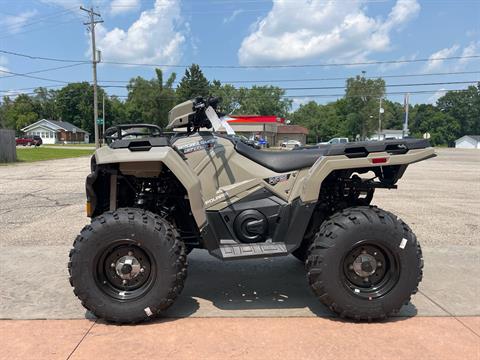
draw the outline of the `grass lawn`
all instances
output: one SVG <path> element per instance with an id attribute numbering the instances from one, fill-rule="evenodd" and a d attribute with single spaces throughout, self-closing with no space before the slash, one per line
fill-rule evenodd
<path id="1" fill-rule="evenodd" d="M 21 162 L 28 162 L 57 159 L 71 158 L 83 156 L 87 156 L 93 154 L 93 150 L 87 149 L 62 149 L 60 148 L 33 147 L 29 148 L 17 148 L 17 160 Z"/>
<path id="2" fill-rule="evenodd" d="M 80 143 L 78 144 L 45 144 L 41 146 L 46 147 L 54 147 L 61 148 L 66 147 L 64 148 L 73 147 L 95 147 L 95 144 L 93 143 L 84 144 L 86 143 Z"/>

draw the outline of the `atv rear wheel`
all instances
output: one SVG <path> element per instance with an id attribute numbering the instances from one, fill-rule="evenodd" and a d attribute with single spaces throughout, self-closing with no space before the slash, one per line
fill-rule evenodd
<path id="1" fill-rule="evenodd" d="M 74 289 L 75 295 L 82 301 L 82 305 L 98 317 L 110 321 L 121 323 L 133 323 L 146 320 L 166 310 L 174 301 L 182 289 L 186 275 L 186 259 L 185 248 L 173 225 L 163 218 L 150 212 L 132 208 L 124 208 L 111 212 L 107 212 L 94 219 L 90 225 L 85 226 L 75 241 L 71 251 L 69 264 L 70 282 Z"/>
<path id="2" fill-rule="evenodd" d="M 416 293 L 418 285 L 422 278 L 423 259 L 420 247 L 414 234 L 406 224 L 389 212 L 370 206 L 351 207 L 336 214 L 323 223 L 310 248 L 306 265 L 309 284 L 319 300 L 340 316 L 357 320 L 373 320 L 385 318 L 389 315 L 398 312 L 402 305 L 410 300 L 411 295 Z"/>

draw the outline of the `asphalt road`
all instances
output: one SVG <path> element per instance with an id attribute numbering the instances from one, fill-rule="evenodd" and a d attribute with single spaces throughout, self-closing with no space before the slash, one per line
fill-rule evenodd
<path id="1" fill-rule="evenodd" d="M 89 158 L 77 158 L 4 166 L 0 167 L 0 284 L 0 319 L 64 319 L 89 317 L 72 293 L 68 282 L 66 266 L 69 250 L 75 236 L 89 220 L 84 213 L 84 180 L 89 171 Z M 425 261 L 425 275 L 418 294 L 414 296 L 412 303 L 403 307 L 400 315 L 455 316 L 480 315 L 480 281 L 477 274 L 480 269 L 480 151 L 470 150 L 439 149 L 437 158 L 411 165 L 399 183 L 399 190 L 379 190 L 374 199 L 375 204 L 395 213 L 411 225 L 423 246 Z M 166 315 L 172 317 L 266 317 L 327 316 L 331 315 L 316 299 L 309 290 L 302 265 L 292 257 L 251 260 L 224 263 L 210 256 L 205 251 L 195 250 L 189 258 L 189 274 L 184 292 Z"/>

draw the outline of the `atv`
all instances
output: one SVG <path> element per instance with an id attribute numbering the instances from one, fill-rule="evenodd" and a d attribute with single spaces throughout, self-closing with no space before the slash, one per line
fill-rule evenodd
<path id="1" fill-rule="evenodd" d="M 168 134 L 153 124 L 116 125 L 104 133 L 108 145 L 97 150 L 91 160 L 91 171 L 86 180 L 87 214 L 92 220 L 75 239 L 68 266 L 71 285 L 84 307 L 100 318 L 117 323 L 137 323 L 163 313 L 175 300 L 183 288 L 187 273 L 187 255 L 193 248 L 205 249 L 212 255 L 224 261 L 292 255 L 305 263 L 308 282 L 317 298 L 339 316 L 356 320 L 378 320 L 398 312 L 416 291 L 422 276 L 423 260 L 420 246 L 411 228 L 394 214 L 371 205 L 375 189 L 395 189 L 408 165 L 435 156 L 427 140 L 410 139 L 346 143 L 306 147 L 290 151 L 268 151 L 255 149 L 241 141 L 215 110 L 219 100 L 197 98 L 177 105 L 169 113 Z"/>

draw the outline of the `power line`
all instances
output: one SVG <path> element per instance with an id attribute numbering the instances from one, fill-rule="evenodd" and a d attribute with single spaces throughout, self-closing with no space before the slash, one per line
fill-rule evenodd
<path id="1" fill-rule="evenodd" d="M 213 79 L 221 82 L 221 84 L 230 84 L 253 83 L 268 83 L 291 82 L 303 82 L 324 81 L 347 80 L 355 76 L 350 76 L 348 77 L 326 77 L 322 78 L 280 79 L 258 80 L 221 80 Z M 476 70 L 472 71 L 447 72 L 431 73 L 404 74 L 388 75 L 375 75 L 364 77 L 367 79 L 390 78 L 400 78 L 415 77 L 432 76 L 455 75 L 476 74 L 480 73 L 480 70 Z M 129 83 L 131 79 L 129 80 L 99 80 L 99 82 L 106 83 Z M 175 82 L 177 83 L 181 80 L 177 80 Z"/>
<path id="2" fill-rule="evenodd" d="M 24 54 L 4 50 L 0 50 L 0 53 L 17 56 L 20 57 L 28 58 L 34 60 L 54 61 L 56 62 L 77 63 L 83 62 L 84 63 L 90 63 L 90 61 L 82 60 L 78 60 L 62 59 L 58 58 L 42 57 Z"/>
<path id="3" fill-rule="evenodd" d="M 284 98 L 322 98 L 355 97 L 360 97 L 376 95 L 377 94 L 358 94 L 354 95 L 338 94 L 308 94 L 304 95 L 284 95 L 279 97 Z M 409 94 L 433 94 L 439 92 L 459 91 L 461 92 L 469 90 L 467 89 L 446 89 L 441 91 L 437 90 L 411 91 L 408 91 Z M 387 92 L 384 97 L 392 95 L 404 95 L 406 91 L 399 91 L 395 92 Z M 168 101 L 177 100 L 176 98 L 172 97 L 166 97 L 158 100 L 163 101 Z M 111 94 L 110 97 L 128 98 L 128 95 L 123 95 Z M 266 98 L 270 97 L 264 96 L 258 96 L 259 99 Z"/>
<path id="4" fill-rule="evenodd" d="M 395 64 L 398 63 L 411 63 L 431 61 L 440 61 L 464 59 L 476 58 L 480 58 L 480 55 L 472 55 L 468 56 L 458 56 L 448 57 L 426 58 L 421 59 L 399 60 L 369 61 L 361 62 L 339 63 L 300 64 L 278 65 L 269 64 L 271 65 L 200 65 L 201 68 L 218 69 L 245 69 L 290 68 L 301 68 L 324 67 L 340 67 L 344 66 L 367 65 Z M 189 65 L 158 64 L 138 63 L 134 63 L 114 61 L 103 61 L 104 64 L 119 65 L 139 66 L 150 67 L 159 67 L 182 68 L 188 67 Z"/>
<path id="5" fill-rule="evenodd" d="M 50 18 L 54 16 L 56 17 L 67 13 L 73 13 L 72 10 L 73 9 L 77 7 L 72 7 L 65 9 L 51 13 L 43 15 L 44 16 L 37 17 L 35 21 L 24 23 L 20 23 L 9 26 L 10 25 L 5 25 L 5 29 L 12 31 L 25 28 L 35 24 L 43 22 L 46 19 Z M 18 16 L 16 15 L 9 15 L 12 16 Z"/>
<path id="6" fill-rule="evenodd" d="M 26 33 L 43 31 L 51 28 L 60 26 L 66 24 L 72 23 L 72 19 L 70 19 L 70 20 L 48 24 L 48 26 L 43 26 L 36 28 L 18 32 L 0 37 L 0 39 L 10 38 L 15 36 L 24 34 Z M 74 61 L 77 62 L 79 61 Z"/>
<path id="7" fill-rule="evenodd" d="M 392 84 L 386 84 L 385 86 L 386 88 L 393 87 L 402 87 L 425 86 L 452 85 L 455 84 L 474 84 L 480 82 L 480 80 L 473 80 L 469 81 L 462 81 L 440 82 L 418 83 Z M 345 89 L 345 86 L 327 86 L 323 87 L 278 87 L 279 89 L 284 91 L 315 90 L 334 90 Z M 30 88 L 26 88 L 6 90 L 0 90 L 0 92 L 5 92 L 20 91 L 24 90 L 35 89 L 39 87 L 32 87 Z M 105 85 L 99 84 L 103 88 L 126 88 L 126 86 L 118 85 Z M 50 85 L 46 86 L 40 86 L 46 88 L 53 87 L 57 87 L 60 85 Z M 55 81 L 57 80 L 51 79 L 47 79 L 50 81 Z M 245 88 L 250 90 L 253 88 Z M 17 75 L 23 75 L 22 73 Z M 172 88 L 175 90 L 178 88 Z"/>
<path id="8" fill-rule="evenodd" d="M 70 83 L 69 82 L 56 79 L 52 79 L 34 76 L 29 75 L 25 74 L 12 72 L 5 70 L 0 69 L 1 74 L 2 73 L 6 73 L 12 75 L 24 77 L 29 78 L 46 81 L 56 82 L 60 82 L 66 84 Z"/>
<path id="9" fill-rule="evenodd" d="M 322 81 L 347 80 L 355 76 L 351 76 L 349 77 L 311 78 L 295 79 L 282 79 L 260 80 L 235 80 L 219 81 L 223 84 L 257 83 L 261 83 L 290 82 L 299 82 Z M 407 74 L 387 75 L 367 76 L 366 79 L 391 78 L 398 78 L 417 77 L 430 76 L 451 75 L 472 74 L 476 74 L 480 73 L 480 69 L 475 71 L 446 72 L 434 73 L 427 73 Z M 112 82 L 110 81 L 101 81 L 104 82 Z"/>
<path id="10" fill-rule="evenodd" d="M 3 76 L 2 79 L 14 77 L 18 76 L 27 75 L 33 74 L 46 72 L 58 70 L 68 68 L 75 67 L 80 65 L 84 65 L 87 63 L 76 63 L 74 64 L 68 65 L 50 68 L 39 70 L 29 72 L 21 74 L 15 75 L 13 75 Z"/>
<path id="11" fill-rule="evenodd" d="M 364 93 L 366 94 L 347 95 L 345 94 L 318 94 L 296 95 L 283 95 L 279 97 L 284 98 L 292 98 L 296 99 L 307 98 L 322 98 L 345 97 L 360 97 L 376 95 L 377 94 L 370 94 Z M 420 90 L 408 91 L 409 94 L 434 94 L 439 92 L 458 91 L 462 92 L 464 91 L 468 91 L 468 89 L 443 89 L 441 90 Z M 406 91 L 396 91 L 394 92 L 387 92 L 384 97 L 384 98 L 391 95 L 404 95 Z M 172 101 L 178 99 L 175 97 L 166 97 L 157 100 L 162 101 Z M 128 95 L 109 94 L 110 98 L 113 97 L 124 98 L 128 98 Z M 33 91 L 28 93 L 19 93 L 14 95 L 37 95 Z M 258 99 L 268 98 L 270 97 L 264 96 L 257 96 Z"/>
<path id="12" fill-rule="evenodd" d="M 394 64 L 399 63 L 412 63 L 432 61 L 441 61 L 480 58 L 480 55 L 471 55 L 467 56 L 457 56 L 443 57 L 429 58 L 397 60 L 382 60 L 358 62 L 332 63 L 304 64 L 277 65 L 273 64 L 267 65 L 200 65 L 200 67 L 205 68 L 230 69 L 241 69 L 256 68 L 260 69 L 267 68 L 297 68 L 343 66 L 368 65 Z M 115 61 L 109 61 L 105 60 L 101 62 L 105 64 L 116 65 L 143 66 L 148 67 L 160 67 L 183 68 L 190 66 L 190 65 L 163 64 L 143 63 L 135 63 Z M 38 60 L 62 62 L 87 62 L 83 60 L 66 59 L 36 56 L 3 50 L 0 50 L 1 53 Z"/>
<path id="13" fill-rule="evenodd" d="M 425 86 L 443 85 L 460 84 L 471 84 L 479 82 L 480 80 L 473 80 L 469 81 L 463 81 L 441 82 L 419 83 L 395 84 L 386 84 L 385 87 L 402 87 Z M 341 89 L 345 89 L 345 86 L 327 86 L 323 87 L 276 87 L 285 91 L 311 90 L 324 90 Z M 107 88 L 126 88 L 126 86 L 118 85 L 102 85 L 102 87 Z M 204 88 L 197 88 L 200 90 Z M 246 89 L 252 89 L 251 87 Z M 192 88 L 194 90 L 198 89 Z"/>

